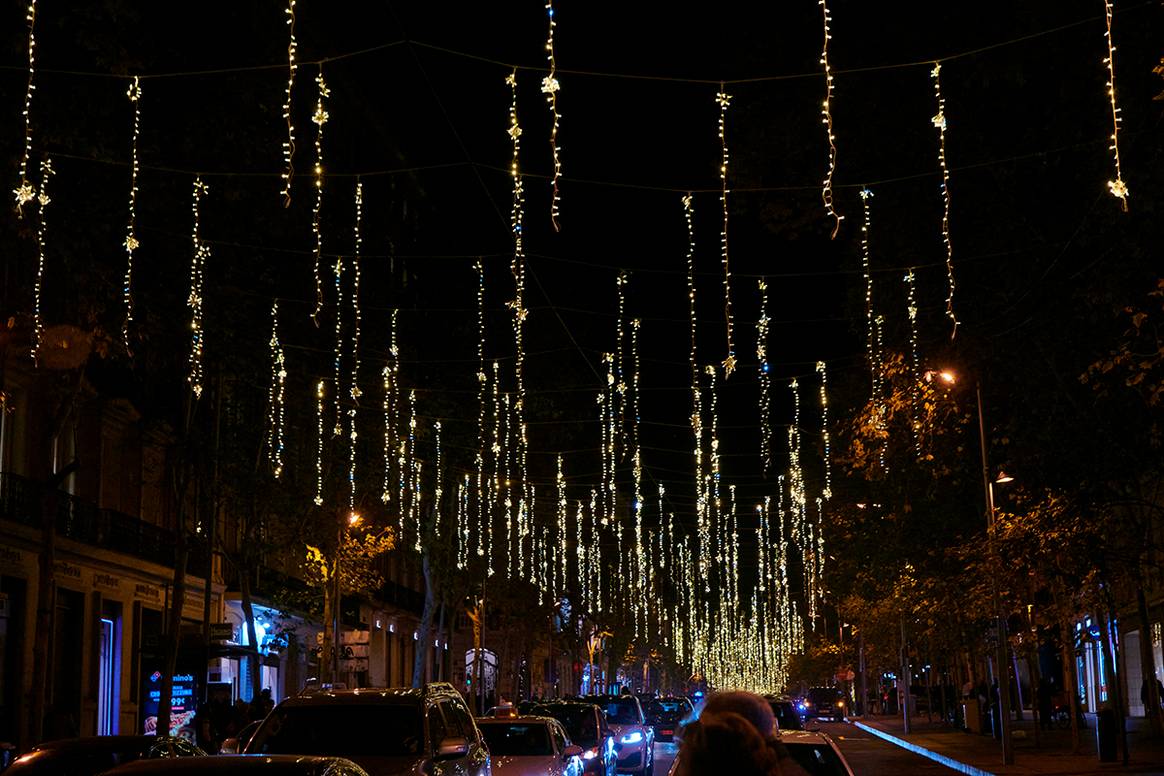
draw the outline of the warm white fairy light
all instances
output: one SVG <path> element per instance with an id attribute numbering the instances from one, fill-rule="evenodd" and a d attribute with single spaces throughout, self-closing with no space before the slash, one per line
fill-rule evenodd
<path id="1" fill-rule="evenodd" d="M 951 334 L 952 338 L 956 333 L 959 322 L 954 309 L 955 282 L 952 258 L 953 254 L 950 233 L 950 214 L 949 171 L 946 154 L 946 139 L 947 119 L 944 111 L 945 103 L 940 84 L 941 62 L 935 62 L 931 74 L 933 81 L 938 113 L 931 119 L 939 134 L 939 152 L 938 156 L 942 179 L 941 186 L 943 205 L 943 214 L 941 227 L 943 243 L 946 255 L 947 284 L 946 315 L 951 320 L 953 328 Z"/>
<path id="2" fill-rule="evenodd" d="M 583 502 L 580 498 L 575 504 L 575 539 L 576 545 L 574 554 L 577 565 L 577 573 L 580 609 L 584 612 L 593 612 L 589 584 L 589 571 L 587 565 L 587 559 L 588 551 L 584 539 L 585 514 Z"/>
<path id="3" fill-rule="evenodd" d="M 131 174 L 126 237 L 123 244 L 127 254 L 127 261 L 123 284 L 123 303 L 126 311 L 122 329 L 123 339 L 127 352 L 130 352 L 129 329 L 133 321 L 132 277 L 134 252 L 140 244 L 136 234 L 136 202 L 138 191 L 138 175 L 139 171 L 138 142 L 140 131 L 140 107 L 141 89 L 139 77 L 135 75 L 126 93 L 133 106 L 134 111 L 131 150 Z"/>
<path id="4" fill-rule="evenodd" d="M 457 523 L 458 529 L 457 558 L 457 568 L 461 570 L 468 569 L 471 534 L 470 505 L 469 507 L 470 495 L 471 475 L 466 472 L 458 486 L 458 512 Z"/>
<path id="5" fill-rule="evenodd" d="M 916 455 L 921 458 L 921 434 L 918 400 L 918 394 L 921 379 L 918 340 L 918 306 L 916 296 L 916 286 L 914 269 L 910 268 L 904 277 L 907 289 L 907 312 L 909 324 L 910 362 L 910 384 L 909 397 L 911 413 L 911 429 L 913 437 Z"/>
<path id="6" fill-rule="evenodd" d="M 725 379 L 730 377 L 736 366 L 736 358 L 733 340 L 733 321 L 731 303 L 730 273 L 728 241 L 728 222 L 729 218 L 728 197 L 728 183 L 729 151 L 726 141 L 726 114 L 731 98 L 723 89 L 722 83 L 715 99 L 719 106 L 718 133 L 721 145 L 721 163 L 720 167 L 722 218 L 721 231 L 721 257 L 724 273 L 724 292 L 727 347 L 727 355 L 722 364 Z"/>
<path id="7" fill-rule="evenodd" d="M 602 609 L 603 602 L 600 571 L 601 559 L 598 494 L 597 490 L 592 488 L 590 492 L 589 509 L 590 541 L 587 552 L 587 573 L 589 580 L 590 605 L 589 610 L 592 615 L 597 615 Z"/>
<path id="8" fill-rule="evenodd" d="M 697 496 L 697 534 L 699 545 L 699 577 L 707 583 L 709 568 L 710 538 L 707 517 L 707 500 L 704 482 L 704 470 L 701 380 L 697 357 L 697 329 L 695 272 L 695 248 L 693 194 L 687 194 L 682 197 L 688 240 L 688 247 L 686 256 L 691 340 L 690 345 L 690 357 L 692 401 L 691 421 L 694 439 L 695 477 Z"/>
<path id="9" fill-rule="evenodd" d="M 884 316 L 879 314 L 874 317 L 874 354 L 877 365 L 874 375 L 875 382 L 874 397 L 875 420 L 880 444 L 878 451 L 879 465 L 883 473 L 888 471 L 886 455 L 887 438 L 886 425 L 887 410 L 884 392 L 886 373 L 883 352 L 883 336 Z"/>
<path id="10" fill-rule="evenodd" d="M 332 434 L 337 437 L 342 434 L 342 409 L 339 397 L 343 394 L 342 377 L 341 373 L 344 348 L 345 344 L 342 331 L 343 315 L 343 287 L 342 283 L 343 267 L 343 258 L 337 256 L 333 271 L 336 304 L 335 325 L 334 368 L 334 420 Z"/>
<path id="11" fill-rule="evenodd" d="M 485 477 L 486 423 L 488 380 L 485 364 L 485 354 L 486 324 L 484 295 L 485 291 L 485 275 L 483 263 L 479 257 L 474 264 L 478 279 L 476 298 L 478 331 L 477 349 L 478 363 L 477 379 L 478 383 L 478 445 L 476 459 L 476 507 L 477 529 L 477 553 L 481 558 L 485 556 L 486 522 L 487 506 L 484 487 Z"/>
<path id="12" fill-rule="evenodd" d="M 625 351 L 625 316 L 626 298 L 625 289 L 628 282 L 628 276 L 625 270 L 620 270 L 616 279 L 617 304 L 616 323 L 616 343 L 613 366 L 615 381 L 615 390 L 611 398 L 613 402 L 610 410 L 616 414 L 617 442 L 623 449 L 624 460 L 627 448 L 626 417 L 626 401 L 627 385 L 625 377 L 627 370 Z"/>
<path id="13" fill-rule="evenodd" d="M 296 61 L 297 45 L 295 34 L 295 8 L 296 0 L 289 0 L 285 13 L 289 32 L 288 55 L 288 76 L 283 107 L 283 116 L 287 129 L 287 137 L 282 146 L 284 170 L 281 174 L 282 184 L 281 193 L 284 199 L 284 207 L 289 207 L 291 200 L 291 183 L 294 171 L 293 166 L 293 156 L 295 149 L 295 139 L 292 112 L 292 94 L 298 65 Z"/>
<path id="14" fill-rule="evenodd" d="M 547 0 L 545 7 L 548 18 L 548 32 L 545 46 L 549 68 L 549 72 L 541 81 L 541 91 L 545 94 L 552 118 L 550 141 L 552 151 L 553 167 L 551 210 L 551 221 L 556 232 L 560 229 L 558 219 L 560 212 L 560 192 L 559 187 L 562 171 L 557 140 L 560 116 L 557 107 L 557 98 L 561 87 L 556 75 L 556 64 L 554 46 L 554 33 L 556 24 L 552 0 Z"/>
<path id="15" fill-rule="evenodd" d="M 410 468 L 408 503 L 408 509 L 411 525 L 414 530 L 414 551 L 421 552 L 421 476 L 422 462 L 417 454 L 416 444 L 417 424 L 416 393 L 414 389 L 409 391 L 408 398 L 409 417 L 407 441 L 407 463 Z"/>
<path id="16" fill-rule="evenodd" d="M 867 356 L 872 377 L 872 396 L 875 401 L 879 396 L 879 377 L 881 369 L 875 349 L 873 290 L 873 280 L 871 272 L 871 202 L 874 193 L 869 188 L 863 188 L 860 193 L 863 205 L 863 222 L 861 230 L 862 272 L 864 283 L 864 294 L 866 325 L 866 342 Z"/>
<path id="17" fill-rule="evenodd" d="M 39 218 L 37 228 L 38 263 L 34 291 L 34 315 L 32 357 L 35 364 L 39 365 L 39 357 L 44 329 L 42 315 L 42 294 L 46 261 L 46 240 L 47 230 L 46 209 L 51 200 L 48 194 L 48 182 L 54 172 L 50 158 L 46 158 L 41 163 L 41 182 L 40 191 L 37 197 Z"/>
<path id="18" fill-rule="evenodd" d="M 398 310 L 393 309 L 390 317 L 389 358 L 382 372 L 384 395 L 383 399 L 384 433 L 383 461 L 384 475 L 381 499 L 384 504 L 390 504 L 393 489 L 392 474 L 394 459 L 400 448 L 400 419 L 399 350 L 397 335 Z M 397 477 L 396 488 L 398 495 L 396 507 L 394 511 L 397 517 L 397 528 L 403 530 L 403 513 L 404 509 L 403 486 L 404 472 L 398 456 L 395 460 L 397 468 Z"/>
<path id="19" fill-rule="evenodd" d="M 633 447 L 632 469 L 634 493 L 635 541 L 635 570 L 640 594 L 635 602 L 638 615 L 636 619 L 636 629 L 638 633 L 645 634 L 647 627 L 648 591 L 645 582 L 648 566 L 645 551 L 645 539 L 643 531 L 643 514 L 645 507 L 645 500 L 642 491 L 642 462 L 640 428 L 640 360 L 638 342 L 638 334 L 641 324 L 640 319 L 634 319 L 631 323 L 632 378 L 632 401 L 631 410 Z"/>
<path id="20" fill-rule="evenodd" d="M 1115 89 L 1114 43 L 1112 35 L 1113 7 L 1113 0 L 1104 0 L 1106 29 L 1105 30 L 1105 41 L 1107 48 L 1107 55 L 1102 61 L 1108 72 L 1106 88 L 1111 108 L 1113 129 L 1110 148 L 1113 154 L 1115 178 L 1108 181 L 1109 192 L 1120 201 L 1124 211 L 1128 211 L 1128 188 L 1122 178 L 1118 139 L 1121 120 L 1120 109 L 1117 105 Z"/>
<path id="21" fill-rule="evenodd" d="M 708 501 L 710 509 L 710 517 L 711 521 L 717 521 L 721 518 L 720 487 L 720 458 L 718 432 L 718 393 L 716 385 L 716 371 L 713 366 L 707 365 L 704 370 L 709 379 L 708 394 L 710 398 L 708 419 L 709 445 L 709 490 Z M 704 592 L 710 592 L 709 586 Z"/>
<path id="22" fill-rule="evenodd" d="M 25 126 L 24 149 L 19 169 L 19 185 L 14 191 L 18 216 L 23 214 L 23 206 L 35 197 L 35 189 L 27 178 L 32 146 L 31 109 L 33 93 L 35 89 L 35 43 L 36 0 L 29 0 L 26 15 L 28 26 L 28 77 L 23 112 Z"/>
<path id="23" fill-rule="evenodd" d="M 208 187 L 197 177 L 193 185 L 193 201 L 192 205 L 193 221 L 192 237 L 193 249 L 190 274 L 190 291 L 188 297 L 188 306 L 191 312 L 191 348 L 188 360 L 188 381 L 195 398 L 200 397 L 202 391 L 203 369 L 202 363 L 203 345 L 203 285 L 204 265 L 211 252 L 209 246 L 202 242 L 200 235 L 200 205 L 202 197 L 208 193 Z"/>
<path id="24" fill-rule="evenodd" d="M 771 398 L 771 368 L 767 354 L 767 346 L 769 327 L 767 282 L 761 278 L 757 283 L 761 298 L 760 313 L 756 326 L 757 336 L 756 350 L 758 378 L 760 387 L 759 401 L 760 428 L 762 441 L 761 454 L 764 474 L 767 478 L 770 469 L 772 444 L 770 416 Z"/>
<path id="25" fill-rule="evenodd" d="M 435 468 L 435 479 L 432 509 L 433 519 L 433 533 L 436 538 L 440 538 L 440 520 L 443 495 L 443 471 L 442 434 L 442 424 L 438 419 L 434 424 L 434 434 L 436 451 Z"/>
<path id="26" fill-rule="evenodd" d="M 511 174 L 513 185 L 511 215 L 511 227 L 514 243 L 511 271 L 514 277 L 515 291 L 514 298 L 508 305 L 513 313 L 513 321 L 515 352 L 514 372 L 515 376 L 515 393 L 513 404 L 515 415 L 513 428 L 517 436 L 517 473 L 524 497 L 528 492 L 528 480 L 526 468 L 528 439 L 525 417 L 524 364 L 525 355 L 523 339 L 524 325 L 529 312 L 524 305 L 525 276 L 526 272 L 523 235 L 524 205 L 524 191 L 519 164 L 520 141 L 521 129 L 518 122 L 516 69 L 505 79 L 511 90 L 511 103 L 509 111 L 510 125 L 508 131 L 512 147 Z"/>
<path id="27" fill-rule="evenodd" d="M 562 457 L 560 453 L 557 457 L 557 476 L 556 480 L 557 488 L 557 549 L 558 571 L 560 575 L 560 584 L 559 589 L 563 589 L 567 583 L 568 577 L 568 566 L 567 561 L 569 554 L 566 550 L 567 540 L 568 505 L 565 476 L 563 470 Z M 580 544 L 577 550 L 581 549 Z"/>
<path id="28" fill-rule="evenodd" d="M 314 240 L 314 263 L 313 274 L 315 286 L 315 304 L 312 314 L 312 319 L 318 326 L 318 318 L 323 306 L 323 282 L 321 273 L 322 251 L 322 236 L 321 215 L 324 182 L 323 145 L 324 126 L 330 117 L 324 105 L 330 93 L 324 79 L 321 65 L 315 80 L 317 85 L 317 101 L 312 120 L 316 125 L 314 179 L 316 194 L 313 210 L 312 228 Z"/>
<path id="29" fill-rule="evenodd" d="M 822 491 L 822 496 L 825 501 L 831 499 L 832 468 L 829 423 L 827 377 L 827 366 L 824 360 L 816 362 L 816 370 L 820 377 L 820 386 L 819 390 L 821 413 L 821 432 L 824 469 L 824 485 Z"/>
<path id="30" fill-rule="evenodd" d="M 826 0 L 818 0 L 822 10 L 823 28 L 823 42 L 820 60 L 825 75 L 826 87 L 825 98 L 822 105 L 822 123 L 826 126 L 829 151 L 828 170 L 823 183 L 822 198 L 827 214 L 834 219 L 834 226 L 831 235 L 834 239 L 844 218 L 837 213 L 834 206 L 833 181 L 836 165 L 837 154 L 831 109 L 831 104 L 834 92 L 834 79 L 829 60 L 829 42 L 831 38 L 830 22 L 831 16 Z"/>
<path id="31" fill-rule="evenodd" d="M 269 343 L 271 362 L 271 377 L 268 396 L 268 412 L 267 453 L 273 476 L 278 480 L 281 476 L 284 464 L 283 456 L 285 448 L 285 385 L 287 375 L 284 350 L 279 337 L 278 322 L 278 299 L 272 304 L 272 329 Z"/>
<path id="32" fill-rule="evenodd" d="M 349 464 L 349 500 L 351 512 L 355 514 L 357 461 L 357 409 L 362 393 L 358 383 L 360 366 L 359 352 L 361 315 L 360 308 L 360 263 L 362 244 L 362 217 L 363 195 L 362 182 L 357 181 L 355 192 L 354 252 L 352 264 L 353 274 L 352 301 L 351 368 L 349 382 L 349 394 L 351 403 L 347 411 L 348 420 Z M 341 300 L 337 294 L 337 328 L 339 319 L 338 311 Z"/>
<path id="33" fill-rule="evenodd" d="M 321 380 L 317 382 L 316 391 L 316 445 L 315 456 L 316 484 L 314 502 L 316 506 L 323 506 L 323 459 L 324 437 L 324 412 L 325 382 Z"/>
<path id="34" fill-rule="evenodd" d="M 500 367 L 498 361 L 492 361 L 491 397 L 492 419 L 491 429 L 490 458 L 491 467 L 489 507 L 486 512 L 487 524 L 486 530 L 488 574 L 492 575 L 497 571 L 495 553 L 492 552 L 492 535 L 494 520 L 493 510 L 498 503 L 504 478 L 502 453 L 503 427 L 505 419 L 499 392 L 500 376 Z M 510 527 L 507 522 L 504 538 L 508 542 Z M 512 556 L 507 545 L 506 556 Z M 498 542 L 503 541 L 499 537 Z"/>

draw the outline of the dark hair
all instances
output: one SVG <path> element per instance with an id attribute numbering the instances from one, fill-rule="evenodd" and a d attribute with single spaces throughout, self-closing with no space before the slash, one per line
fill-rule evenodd
<path id="1" fill-rule="evenodd" d="M 769 776 L 779 773 L 777 755 L 748 719 L 734 712 L 719 712 L 705 715 L 685 729 L 677 770 L 678 776 L 722 776 L 727 773 L 736 776 Z"/>

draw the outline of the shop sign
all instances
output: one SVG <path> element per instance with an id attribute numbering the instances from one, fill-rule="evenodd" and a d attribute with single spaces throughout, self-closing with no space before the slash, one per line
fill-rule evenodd
<path id="1" fill-rule="evenodd" d="M 145 583 L 136 583 L 134 587 L 134 598 L 158 604 L 162 603 L 162 595 L 159 587 Z"/>
<path id="2" fill-rule="evenodd" d="M 23 570 L 25 563 L 24 555 L 20 550 L 7 547 L 0 547 L 0 568 L 6 568 Z"/>
<path id="3" fill-rule="evenodd" d="M 58 561 L 55 565 L 55 572 L 58 577 L 77 580 L 81 580 L 82 576 L 81 568 L 73 564 L 63 561 Z"/>
<path id="4" fill-rule="evenodd" d="M 196 684 L 193 674 L 179 674 L 173 676 L 171 692 L 171 722 L 170 735 L 189 737 L 193 735 L 194 716 L 196 711 Z M 157 718 L 161 693 L 162 672 L 155 670 L 145 676 L 145 697 L 142 711 L 143 721 L 143 733 L 147 735 L 156 735 Z"/>
<path id="5" fill-rule="evenodd" d="M 94 571 L 92 575 L 92 583 L 95 588 L 102 588 L 107 590 L 120 591 L 121 587 L 121 578 L 106 573 Z"/>

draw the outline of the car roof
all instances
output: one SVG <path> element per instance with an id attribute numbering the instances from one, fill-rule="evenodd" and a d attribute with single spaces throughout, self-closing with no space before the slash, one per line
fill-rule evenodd
<path id="1" fill-rule="evenodd" d="M 344 758 L 325 756 L 287 755 L 219 755 L 214 757 L 196 758 L 179 758 L 140 760 L 120 766 L 101 775 L 106 776 L 155 775 L 212 773 L 227 776 L 252 773 L 285 776 L 312 776 L 323 773 L 327 766 L 341 763 L 352 769 L 359 767 Z M 358 769 L 352 773 L 361 773 Z"/>
<path id="2" fill-rule="evenodd" d="M 317 691 L 288 698 L 280 703 L 280 707 L 359 704 L 378 705 L 406 705 L 419 703 L 427 697 L 423 690 L 415 688 L 358 688 L 337 690 L 333 689 Z"/>
<path id="3" fill-rule="evenodd" d="M 785 744 L 805 744 L 810 745 L 831 744 L 831 739 L 823 733 L 818 731 L 800 730 L 780 730 L 779 732 L 781 741 Z"/>
<path id="4" fill-rule="evenodd" d="M 522 724 L 533 724 L 537 723 L 548 724 L 560 724 L 555 718 L 546 716 L 528 715 L 505 717 L 486 717 L 477 719 L 478 725 Z"/>

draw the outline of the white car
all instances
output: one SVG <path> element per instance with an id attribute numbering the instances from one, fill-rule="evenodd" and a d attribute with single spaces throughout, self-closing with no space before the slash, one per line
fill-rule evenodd
<path id="1" fill-rule="evenodd" d="M 571 743 L 562 725 L 555 719 L 547 717 L 523 716 L 500 718 L 481 718 L 476 721 L 490 752 L 493 776 L 583 776 L 582 748 Z"/>
<path id="2" fill-rule="evenodd" d="M 654 747 L 655 739 L 654 728 L 646 722 L 639 699 L 632 695 L 606 696 L 586 696 L 582 700 L 600 707 L 614 736 L 617 759 L 617 772 L 622 773 L 630 772 L 643 776 L 652 776 L 654 765 Z"/>

